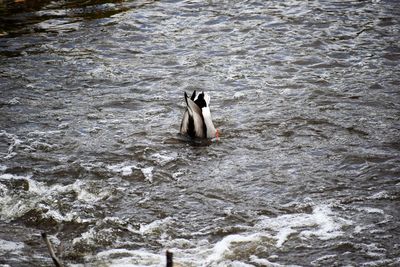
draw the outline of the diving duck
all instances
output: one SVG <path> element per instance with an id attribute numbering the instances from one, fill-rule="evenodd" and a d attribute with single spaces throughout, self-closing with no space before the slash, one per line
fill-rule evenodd
<path id="1" fill-rule="evenodd" d="M 186 92 L 184 93 L 185 101 L 187 106 L 181 123 L 180 132 L 181 134 L 190 136 L 192 138 L 205 138 L 209 139 L 214 138 L 218 138 L 218 130 L 214 126 L 211 115 L 209 105 L 210 101 L 210 97 L 207 93 L 203 92 L 197 93 L 195 89 L 190 98 L 189 98 Z"/>

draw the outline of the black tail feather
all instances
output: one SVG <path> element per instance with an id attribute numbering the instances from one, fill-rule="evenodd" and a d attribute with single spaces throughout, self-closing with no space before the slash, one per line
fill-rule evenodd
<path id="1" fill-rule="evenodd" d="M 194 90 L 191 97 L 191 99 L 193 102 L 196 96 L 196 90 Z"/>

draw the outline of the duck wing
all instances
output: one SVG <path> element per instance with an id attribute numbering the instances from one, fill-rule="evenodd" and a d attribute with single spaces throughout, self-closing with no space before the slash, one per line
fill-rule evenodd
<path id="1" fill-rule="evenodd" d="M 201 110 L 202 117 L 205 125 L 206 131 L 206 137 L 209 138 L 214 138 L 216 135 L 216 130 L 212 120 L 211 114 L 209 106 L 210 102 L 210 97 L 206 92 L 202 92 L 198 94 L 196 94 L 196 97 L 194 101 Z"/>
<path id="2" fill-rule="evenodd" d="M 186 92 L 184 94 L 187 107 L 182 120 L 180 132 L 183 134 L 187 134 L 192 137 L 196 137 L 203 138 L 207 137 L 206 126 L 203 118 L 202 111 L 198 105 L 190 98 L 188 96 Z"/>
<path id="3" fill-rule="evenodd" d="M 214 138 L 216 135 L 217 131 L 213 123 L 210 110 L 209 107 L 203 107 L 202 110 L 202 114 L 204 123 L 206 127 L 206 137 L 209 138 Z"/>
<path id="4" fill-rule="evenodd" d="M 189 126 L 189 114 L 187 108 L 185 111 L 181 122 L 180 131 L 181 134 L 186 134 L 188 132 Z"/>

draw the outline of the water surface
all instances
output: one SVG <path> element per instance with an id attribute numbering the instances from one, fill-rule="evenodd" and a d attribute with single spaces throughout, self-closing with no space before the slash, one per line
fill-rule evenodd
<path id="1" fill-rule="evenodd" d="M 165 266 L 164 252 L 169 248 L 174 254 L 175 262 L 187 266 L 400 266 L 400 192 L 399 121 L 400 49 L 399 45 L 400 5 L 395 1 L 314 1 L 131 1 L 28 1 L 21 3 L 1 2 L 0 73 L 0 264 L 7 266 L 53 266 L 40 232 L 47 232 L 66 266 Z M 196 146 L 177 135 L 184 108 L 183 91 L 206 90 L 211 96 L 211 109 L 215 124 L 222 134 L 220 140 Z"/>

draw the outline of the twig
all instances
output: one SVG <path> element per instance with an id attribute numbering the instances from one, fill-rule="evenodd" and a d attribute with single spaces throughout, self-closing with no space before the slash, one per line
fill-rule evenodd
<path id="1" fill-rule="evenodd" d="M 167 250 L 166 253 L 166 259 L 167 259 L 166 263 L 166 267 L 173 267 L 173 253 Z"/>
<path id="2" fill-rule="evenodd" d="M 63 266 L 60 261 L 55 254 L 54 249 L 49 239 L 48 238 L 46 233 L 42 233 L 41 235 L 44 240 L 45 241 L 51 257 L 56 267 L 63 267 Z"/>

